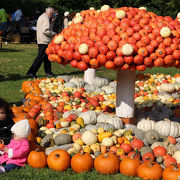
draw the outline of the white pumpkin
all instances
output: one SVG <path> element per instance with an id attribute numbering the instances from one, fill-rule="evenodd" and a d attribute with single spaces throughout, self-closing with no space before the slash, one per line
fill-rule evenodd
<path id="1" fill-rule="evenodd" d="M 77 87 L 75 83 L 71 82 L 68 82 L 64 84 L 65 87 L 69 87 L 76 88 Z"/>
<path id="2" fill-rule="evenodd" d="M 80 87 L 84 87 L 84 85 L 85 83 L 83 78 L 73 77 L 69 82 L 75 83 L 78 88 Z"/>
<path id="3" fill-rule="evenodd" d="M 102 144 L 105 146 L 111 147 L 114 143 L 113 139 L 111 138 L 105 138 L 102 140 Z"/>
<path id="4" fill-rule="evenodd" d="M 122 129 L 123 127 L 123 123 L 119 117 L 103 113 L 102 113 L 97 117 L 97 121 L 98 123 L 101 122 L 107 123 L 112 125 L 117 129 Z"/>
<path id="5" fill-rule="evenodd" d="M 94 7 L 90 7 L 89 10 L 95 10 L 95 8 Z"/>
<path id="6" fill-rule="evenodd" d="M 106 11 L 110 9 L 110 6 L 108 5 L 103 5 L 101 8 L 102 13 L 103 12 Z"/>
<path id="7" fill-rule="evenodd" d="M 80 113 L 79 117 L 80 117 L 84 120 L 84 124 L 86 125 L 91 124 L 96 124 L 97 120 L 97 113 L 94 111 L 88 111 Z"/>
<path id="8" fill-rule="evenodd" d="M 159 146 L 163 146 L 164 148 L 164 146 L 163 142 L 154 142 L 151 146 L 152 151 L 155 147 Z"/>
<path id="9" fill-rule="evenodd" d="M 85 127 L 85 130 L 97 130 L 99 128 L 95 125 L 89 124 Z"/>
<path id="10" fill-rule="evenodd" d="M 115 126 L 111 124 L 100 122 L 96 124 L 96 127 L 99 128 L 103 128 L 105 130 L 111 129 L 115 129 Z"/>
<path id="11" fill-rule="evenodd" d="M 146 132 L 147 131 L 156 129 L 155 128 L 155 126 L 156 122 L 152 120 L 148 119 L 142 119 L 142 120 L 138 122 L 137 127 L 137 128 L 142 130 Z"/>
<path id="12" fill-rule="evenodd" d="M 73 76 L 65 75 L 60 75 L 56 77 L 56 79 L 60 79 L 61 78 L 66 82 L 68 82 L 72 77 Z"/>
<path id="13" fill-rule="evenodd" d="M 122 46 L 122 53 L 126 56 L 132 55 L 134 50 L 133 46 L 130 44 L 126 44 Z"/>
<path id="14" fill-rule="evenodd" d="M 116 93 L 116 88 L 108 86 L 103 86 L 101 89 L 107 93 L 105 94 L 109 94 Z"/>
<path id="15" fill-rule="evenodd" d="M 78 115 L 82 112 L 74 110 L 69 110 L 71 111 L 67 111 L 62 115 L 63 116 L 61 117 L 66 119 L 69 115 L 74 114 Z"/>
<path id="16" fill-rule="evenodd" d="M 169 27 L 163 27 L 162 29 L 161 27 L 160 34 L 161 36 L 165 38 L 170 36 L 171 35 L 171 31 Z"/>
<path id="17" fill-rule="evenodd" d="M 64 40 L 64 36 L 63 35 L 59 35 L 55 38 L 54 43 L 57 44 L 61 44 Z"/>
<path id="18" fill-rule="evenodd" d="M 145 7 L 139 7 L 139 9 L 147 10 L 147 8 Z"/>
<path id="19" fill-rule="evenodd" d="M 104 86 L 107 86 L 109 84 L 109 80 L 105 78 L 100 78 L 96 77 L 94 80 L 93 85 L 94 85 L 100 88 Z"/>
<path id="20" fill-rule="evenodd" d="M 165 137 L 169 136 L 178 137 L 180 135 L 179 130 L 179 125 L 180 127 L 179 123 L 170 121 L 171 120 L 164 120 L 166 121 L 161 121 L 157 122 L 155 126 L 155 130 L 161 135 L 159 136 Z"/>
<path id="21" fill-rule="evenodd" d="M 77 16 L 79 17 L 75 17 L 73 21 L 74 21 L 74 24 L 81 23 L 83 22 L 83 17 L 81 16 Z"/>
<path id="22" fill-rule="evenodd" d="M 180 162 L 180 150 L 178 151 L 176 151 L 173 157 L 174 158 L 176 159 L 178 165 Z"/>
<path id="23" fill-rule="evenodd" d="M 116 13 L 116 17 L 119 19 L 125 18 L 126 16 L 126 12 L 123 10 L 118 10 Z"/>
<path id="24" fill-rule="evenodd" d="M 179 20 L 180 16 L 180 12 L 177 13 L 177 17 Z"/>
<path id="25" fill-rule="evenodd" d="M 85 131 L 82 135 L 82 140 L 86 145 L 90 145 L 96 143 L 97 139 L 96 133 L 95 135 L 92 131 Z"/>
<path id="26" fill-rule="evenodd" d="M 82 54 L 87 54 L 88 53 L 88 49 L 89 49 L 87 44 L 84 43 L 80 45 L 79 48 L 79 52 Z"/>
<path id="27" fill-rule="evenodd" d="M 162 83 L 160 87 L 160 90 L 165 92 L 172 93 L 174 92 L 175 88 L 176 87 L 172 84 L 168 83 Z"/>

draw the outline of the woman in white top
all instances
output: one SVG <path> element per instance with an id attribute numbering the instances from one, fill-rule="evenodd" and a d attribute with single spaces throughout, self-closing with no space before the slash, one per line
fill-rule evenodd
<path id="1" fill-rule="evenodd" d="M 64 28 L 67 28 L 68 27 L 68 23 L 69 19 L 68 21 L 69 12 L 67 10 L 64 14 L 64 18 L 65 16 L 64 21 Z"/>

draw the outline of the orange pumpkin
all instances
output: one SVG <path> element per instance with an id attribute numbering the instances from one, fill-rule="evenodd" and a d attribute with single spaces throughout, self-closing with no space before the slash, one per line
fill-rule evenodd
<path id="1" fill-rule="evenodd" d="M 162 176 L 163 176 L 163 180 L 178 180 L 178 177 L 180 177 L 180 164 L 176 165 L 172 165 L 164 169 Z"/>
<path id="2" fill-rule="evenodd" d="M 48 155 L 47 162 L 49 168 L 56 171 L 64 171 L 68 168 L 70 167 L 70 155 L 64 150 L 59 149 L 54 151 L 53 151 Z"/>
<path id="3" fill-rule="evenodd" d="M 94 167 L 97 172 L 101 174 L 114 174 L 118 172 L 119 170 L 119 164 L 120 162 L 117 156 L 111 153 L 105 153 L 101 155 L 100 155 L 95 159 L 94 163 Z"/>
<path id="4" fill-rule="evenodd" d="M 140 167 L 141 162 L 139 158 L 135 158 L 136 153 L 134 154 L 130 157 L 127 156 L 123 158 L 121 162 L 120 163 L 120 172 L 125 175 L 132 176 L 137 176 L 137 172 L 139 165 Z"/>
<path id="5" fill-rule="evenodd" d="M 31 151 L 28 156 L 27 161 L 30 166 L 34 168 L 45 168 L 47 164 L 47 158 L 46 154 L 42 151 L 34 150 L 36 151 Z"/>
<path id="6" fill-rule="evenodd" d="M 94 162 L 93 163 L 93 159 L 89 153 L 83 153 L 83 151 L 79 153 L 74 155 L 71 160 L 71 167 L 73 170 L 74 171 L 78 173 L 83 172 L 89 171 L 92 170 Z"/>
<path id="7" fill-rule="evenodd" d="M 143 179 L 146 180 L 148 179 L 155 180 L 161 179 L 163 170 L 161 166 L 158 163 L 154 162 L 147 161 L 145 162 L 138 167 L 138 176 Z"/>

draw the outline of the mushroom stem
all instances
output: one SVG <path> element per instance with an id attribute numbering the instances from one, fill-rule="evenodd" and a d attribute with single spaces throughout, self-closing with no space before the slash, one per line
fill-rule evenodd
<path id="1" fill-rule="evenodd" d="M 118 70 L 117 75 L 117 81 L 116 98 L 116 115 L 122 118 L 133 118 L 134 116 L 134 101 L 135 83 L 135 76 L 136 72 L 135 71 L 127 70 Z"/>
<path id="2" fill-rule="evenodd" d="M 84 78 L 85 82 L 86 82 L 91 85 L 92 85 L 94 80 L 96 76 L 96 70 L 92 68 L 88 68 L 84 73 Z"/>

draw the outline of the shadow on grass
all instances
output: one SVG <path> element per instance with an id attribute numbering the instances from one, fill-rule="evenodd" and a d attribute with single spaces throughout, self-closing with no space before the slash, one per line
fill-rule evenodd
<path id="1" fill-rule="evenodd" d="M 25 50 L 21 49 L 23 50 L 15 49 L 2 49 L 4 48 L 0 49 L 0 52 L 23 52 Z"/>
<path id="2" fill-rule="evenodd" d="M 18 74 L 8 74 L 4 75 L 0 74 L 0 82 L 7 81 L 15 81 L 24 79 L 28 79 L 28 77 L 26 76 L 22 76 Z"/>

